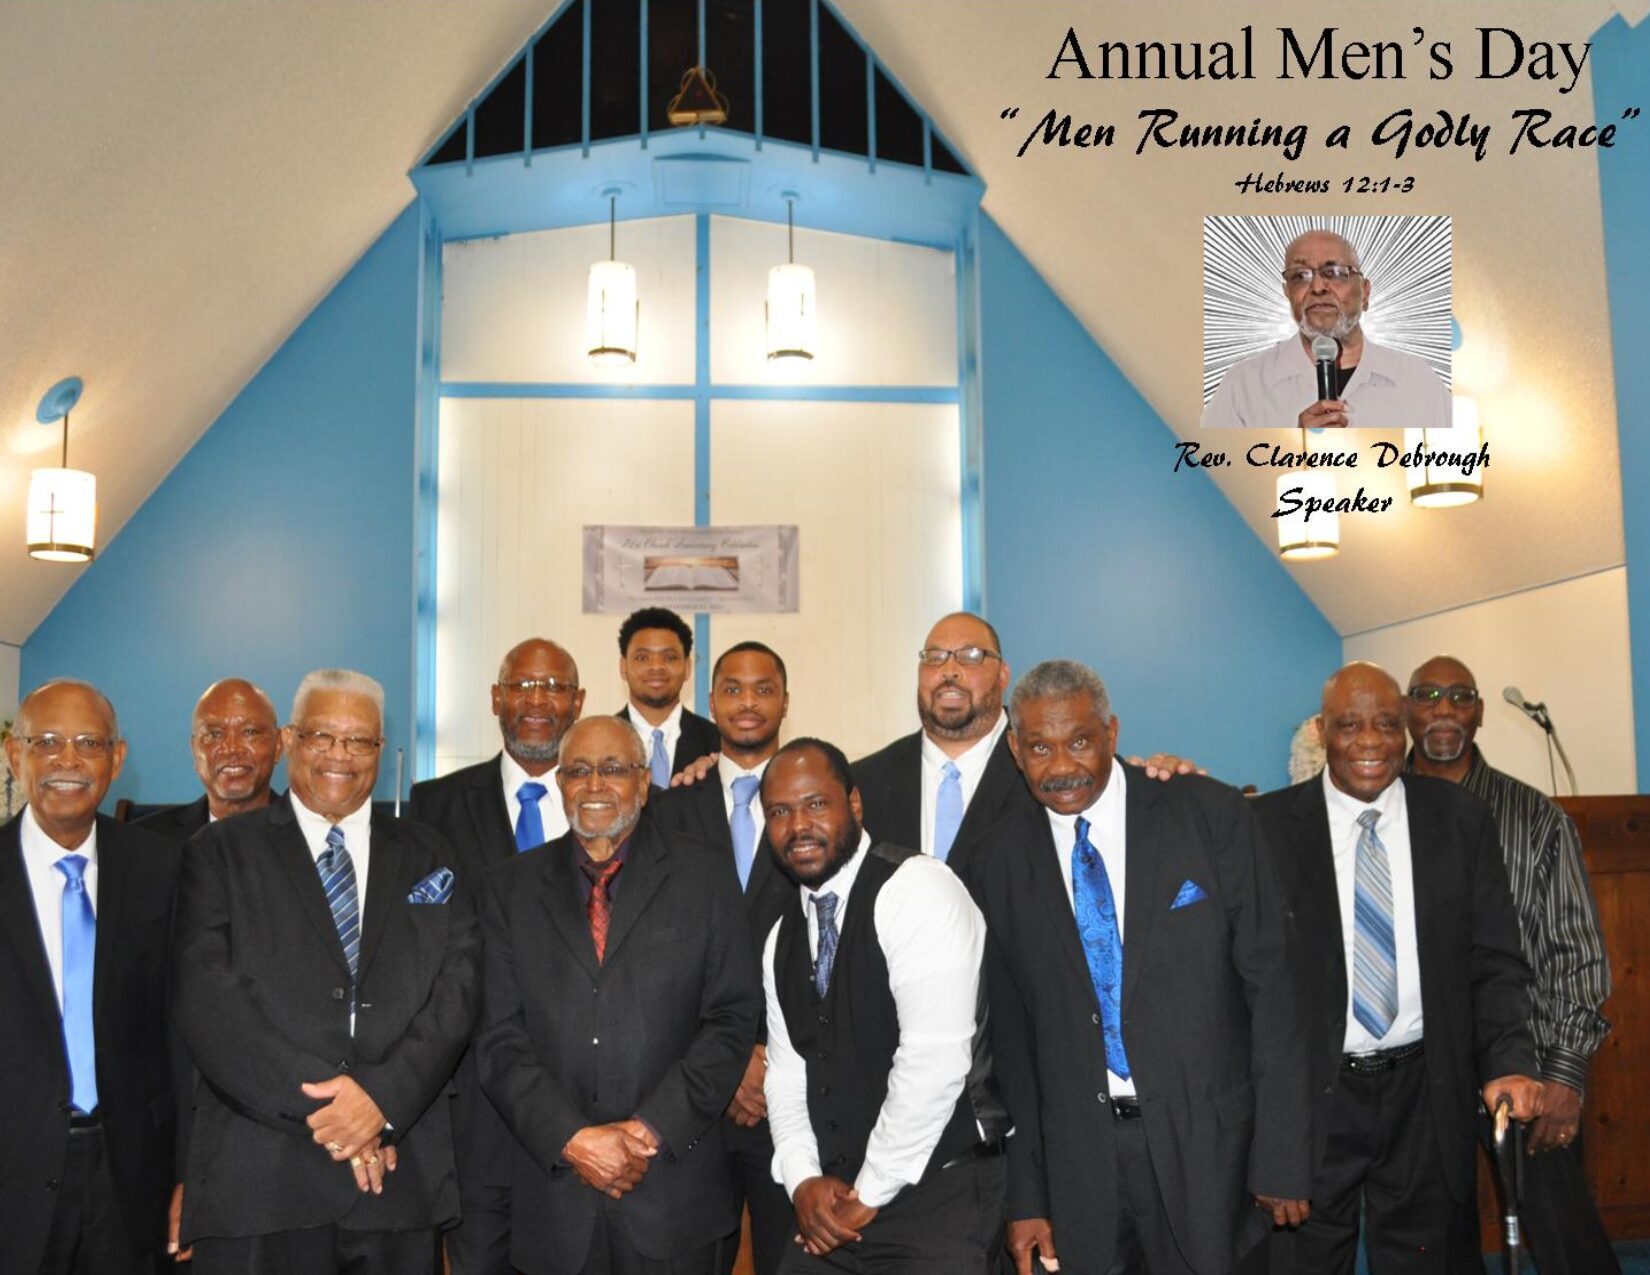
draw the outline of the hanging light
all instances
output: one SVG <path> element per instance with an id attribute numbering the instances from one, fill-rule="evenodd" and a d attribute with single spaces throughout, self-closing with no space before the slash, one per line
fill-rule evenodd
<path id="1" fill-rule="evenodd" d="M 35 469 L 31 476 L 27 500 L 26 539 L 29 556 L 46 561 L 79 563 L 90 561 L 95 555 L 96 519 L 96 478 L 92 473 L 68 468 L 68 437 L 69 415 L 81 396 L 83 385 L 79 378 L 69 377 L 52 387 L 42 399 L 37 411 L 37 420 L 44 425 L 62 420 L 62 463 L 60 467 Z"/>
<path id="2" fill-rule="evenodd" d="M 634 363 L 636 359 L 639 304 L 635 269 L 632 265 L 616 260 L 616 191 L 610 190 L 610 258 L 591 265 L 588 288 L 587 321 L 588 354 L 593 364 L 604 366 Z"/>
<path id="3" fill-rule="evenodd" d="M 815 276 L 811 267 L 796 264 L 794 260 L 794 193 L 785 191 L 787 213 L 788 263 L 770 268 L 766 303 L 767 351 L 768 360 L 795 359 L 812 360 L 813 354 L 816 314 Z"/>
<path id="4" fill-rule="evenodd" d="M 1330 505 L 1337 496 L 1335 479 L 1332 472 L 1307 468 L 1279 474 L 1275 485 L 1276 507 L 1281 509 L 1285 493 L 1297 488 L 1302 507 L 1276 518 L 1280 556 L 1286 560 L 1304 561 L 1328 558 L 1339 552 L 1339 514 L 1324 506 L 1314 510 L 1309 521 L 1304 505 L 1308 499 Z M 1301 428 L 1301 457 L 1308 456 L 1307 432 Z"/>
<path id="5" fill-rule="evenodd" d="M 1451 426 L 1446 429 L 1405 429 L 1405 453 L 1425 452 L 1424 464 L 1405 466 L 1411 503 L 1419 507 L 1439 508 L 1463 505 L 1479 500 L 1483 492 L 1483 467 L 1477 458 L 1482 446 L 1482 433 L 1478 405 L 1473 397 L 1457 394 L 1453 397 Z M 1449 456 L 1454 456 L 1464 463 L 1448 463 Z"/>

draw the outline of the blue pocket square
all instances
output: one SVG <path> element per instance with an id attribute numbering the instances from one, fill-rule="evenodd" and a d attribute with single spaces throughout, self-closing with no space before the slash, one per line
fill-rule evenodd
<path id="1" fill-rule="evenodd" d="M 408 904 L 445 904 L 451 898 L 454 876 L 450 869 L 443 867 L 433 872 L 414 886 L 407 897 Z"/>
<path id="2" fill-rule="evenodd" d="M 1206 892 L 1194 882 L 1189 879 L 1182 884 L 1171 905 L 1171 910 L 1180 909 L 1207 898 Z"/>

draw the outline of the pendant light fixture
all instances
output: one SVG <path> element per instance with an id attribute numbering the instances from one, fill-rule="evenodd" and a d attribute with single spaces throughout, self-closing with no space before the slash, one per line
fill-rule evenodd
<path id="1" fill-rule="evenodd" d="M 1405 467 L 1411 504 L 1428 509 L 1463 505 L 1482 499 L 1483 490 L 1483 467 L 1477 457 L 1482 445 L 1481 423 L 1476 399 L 1465 395 L 1454 395 L 1452 405 L 1452 424 L 1448 429 L 1406 429 L 1404 433 L 1404 451 L 1412 455 L 1418 451 L 1424 454 L 1424 463 Z M 1474 458 L 1465 464 L 1452 464 L 1443 458 L 1454 455 L 1464 461 Z"/>
<path id="2" fill-rule="evenodd" d="M 95 554 L 96 520 L 96 478 L 92 473 L 68 468 L 68 430 L 70 413 L 81 397 L 83 384 L 79 377 L 69 377 L 53 386 L 42 399 L 37 410 L 37 419 L 42 425 L 62 421 L 61 467 L 35 469 L 31 476 L 27 500 L 26 539 L 29 556 L 45 561 L 79 563 L 91 561 Z"/>
<path id="3" fill-rule="evenodd" d="M 617 187 L 604 190 L 610 202 L 610 259 L 593 263 L 589 275 L 587 313 L 588 354 L 592 363 L 602 367 L 636 362 L 639 309 L 636 273 L 633 265 L 616 260 L 616 209 Z"/>
<path id="4" fill-rule="evenodd" d="M 788 262 L 771 268 L 769 273 L 766 306 L 767 356 L 770 361 L 797 359 L 813 360 L 816 312 L 815 276 L 811 267 L 796 264 L 794 258 L 794 205 L 798 195 L 786 190 Z"/>
<path id="5" fill-rule="evenodd" d="M 1338 553 L 1340 539 L 1338 514 L 1330 508 L 1320 507 L 1313 512 L 1309 522 L 1304 507 L 1276 518 L 1280 557 L 1290 561 L 1306 561 L 1327 558 Z M 1334 474 L 1330 471 L 1304 468 L 1280 474 L 1276 481 L 1276 508 L 1281 508 L 1285 493 L 1296 487 L 1303 506 L 1307 499 L 1329 505 L 1337 496 Z M 1301 457 L 1308 456 L 1307 431 L 1301 428 Z"/>

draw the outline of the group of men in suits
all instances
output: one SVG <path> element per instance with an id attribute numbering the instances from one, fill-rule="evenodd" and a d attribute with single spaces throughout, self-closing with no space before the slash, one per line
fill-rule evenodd
<path id="1" fill-rule="evenodd" d="M 442 1229 L 451 1270 L 718 1275 L 732 1266 L 741 1203 L 748 1207 L 757 1273 L 826 1271 L 1350 1272 L 1361 1219 L 1376 1271 L 1477 1270 L 1471 1182 L 1474 1107 L 1506 1099 L 1521 1120 L 1542 1110 L 1520 941 L 1493 825 L 1481 803 L 1454 784 L 1403 773 L 1404 693 L 1380 669 L 1352 664 L 1325 685 L 1323 777 L 1252 802 L 1170 758 L 1133 766 L 1114 757 L 1120 728 L 1101 681 L 1082 665 L 1050 660 L 1014 683 L 995 631 L 976 615 L 942 617 L 918 654 L 918 731 L 853 765 L 824 740 L 778 741 L 788 704 L 785 663 L 763 643 L 737 643 L 712 666 L 709 723 L 680 705 L 693 634 L 669 611 L 627 620 L 619 647 L 631 701 L 617 718 L 585 718 L 577 664 L 557 643 L 532 638 L 507 653 L 490 694 L 504 744 L 497 758 L 415 786 L 407 821 L 371 813 L 382 727 L 381 690 L 360 675 L 327 670 L 305 681 L 284 732 L 256 687 L 219 683 L 196 706 L 195 750 L 205 817 L 181 854 L 169 843 L 94 815 L 124 756 L 112 710 L 91 687 L 57 683 L 29 696 L 8 749 L 31 799 L 0 847 L 0 901 L 14 945 L 17 1004 L 51 1028 L 0 1069 L 53 1102 L 23 1154 L 49 1178 L 32 1209 L 13 1172 L 0 1189 L 0 1252 L 39 1270 L 138 1270 L 164 1234 L 164 1201 L 182 1187 L 177 1241 L 204 1271 L 434 1270 Z M 85 980 L 104 1092 L 87 1108 L 76 1080 L 79 983 L 47 984 L 86 943 L 40 899 L 40 832 L 61 850 L 92 844 L 85 880 L 139 862 L 144 876 L 97 912 L 97 978 Z M 105 964 L 110 932 L 163 956 L 175 925 L 172 1008 L 184 1049 L 157 1027 L 165 980 L 122 959 L 120 985 Z M 180 1170 L 172 1168 L 175 1089 L 191 1090 Z M 284 746 L 292 791 L 271 802 L 268 778 Z M 142 940 L 122 914 L 138 896 L 153 899 Z"/>

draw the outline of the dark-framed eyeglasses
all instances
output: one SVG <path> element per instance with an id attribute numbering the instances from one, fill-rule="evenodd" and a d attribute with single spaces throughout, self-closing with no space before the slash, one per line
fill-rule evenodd
<path id="1" fill-rule="evenodd" d="M 1478 703 L 1481 697 L 1476 688 L 1459 684 L 1445 687 L 1434 684 L 1418 684 L 1409 688 L 1407 694 L 1414 703 L 1425 706 L 1437 704 L 1440 699 L 1447 698 L 1452 705 L 1463 708 L 1468 708 Z"/>
<path id="2" fill-rule="evenodd" d="M 294 725 L 294 734 L 307 751 L 317 754 L 330 753 L 340 742 L 348 755 L 358 757 L 369 756 L 378 750 L 384 742 L 381 737 L 353 736 L 343 736 L 320 730 L 308 730 Z"/>
<path id="3" fill-rule="evenodd" d="M 1287 287 L 1294 288 L 1309 286 L 1315 278 L 1320 277 L 1332 283 L 1344 282 L 1363 273 L 1358 268 L 1338 263 L 1327 263 L 1319 267 L 1292 266 L 1281 273 Z"/>
<path id="4" fill-rule="evenodd" d="M 628 763 L 604 762 L 594 766 L 584 763 L 575 763 L 564 765 L 559 768 L 559 774 L 576 783 L 588 781 L 593 775 L 599 775 L 604 781 L 613 782 L 621 781 L 638 771 L 648 769 L 644 763 Z"/>
<path id="5" fill-rule="evenodd" d="M 37 735 L 19 736 L 19 740 L 36 756 L 54 757 L 63 753 L 67 747 L 72 745 L 76 753 L 83 758 L 96 758 L 106 755 L 118 741 L 111 737 L 104 737 L 86 733 L 68 737 L 54 733 L 45 733 Z"/>
<path id="6" fill-rule="evenodd" d="M 919 650 L 917 654 L 920 664 L 931 667 L 940 667 L 953 658 L 960 665 L 968 667 L 978 666 L 988 659 L 1002 659 L 1000 653 L 977 645 L 971 645 L 952 649 L 929 647 Z"/>
<path id="7" fill-rule="evenodd" d="M 562 697 L 574 695 L 579 690 L 578 683 L 554 678 L 537 678 L 535 679 L 513 679 L 497 683 L 499 689 L 507 694 L 524 697 L 540 691 L 551 697 Z"/>

